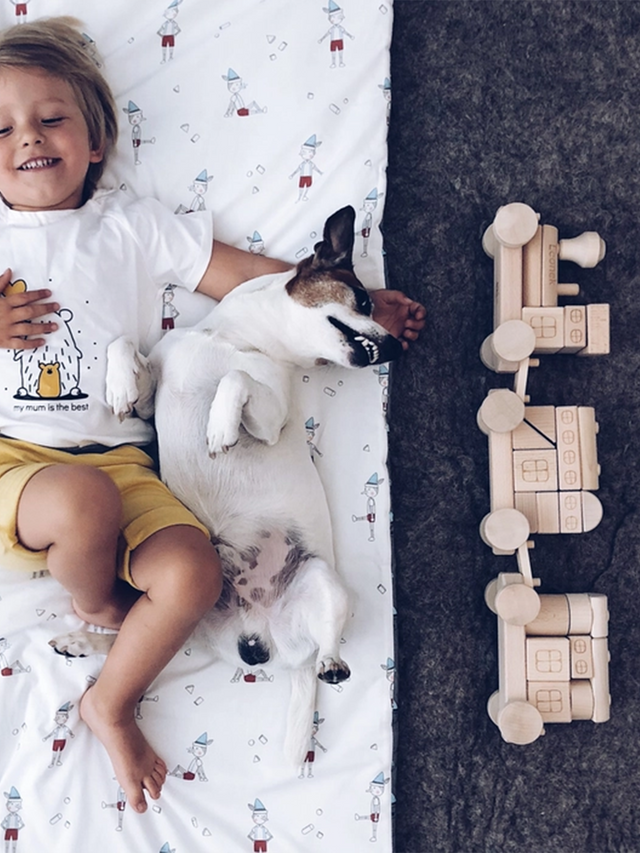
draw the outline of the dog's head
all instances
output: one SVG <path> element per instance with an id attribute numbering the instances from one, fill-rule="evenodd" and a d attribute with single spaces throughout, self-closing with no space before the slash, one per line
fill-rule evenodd
<path id="1" fill-rule="evenodd" d="M 308 330 L 306 336 L 307 344 L 316 348 L 316 360 L 330 362 L 347 367 L 362 367 L 386 362 L 396 358 L 402 353 L 402 344 L 372 319 L 372 303 L 368 293 L 354 273 L 352 260 L 355 212 L 352 207 L 347 206 L 333 214 L 325 223 L 323 240 L 315 245 L 313 256 L 304 260 L 298 265 L 295 275 L 286 285 L 286 291 L 293 302 L 301 326 Z"/>

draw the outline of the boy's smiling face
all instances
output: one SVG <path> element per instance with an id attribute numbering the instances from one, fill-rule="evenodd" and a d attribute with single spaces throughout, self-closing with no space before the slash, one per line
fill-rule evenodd
<path id="1" fill-rule="evenodd" d="M 25 211 L 72 209 L 82 205 L 85 179 L 89 166 L 102 160 L 104 151 L 92 149 L 87 125 L 72 88 L 66 81 L 38 68 L 12 68 L 0 68 L 0 193 L 12 208 Z"/>

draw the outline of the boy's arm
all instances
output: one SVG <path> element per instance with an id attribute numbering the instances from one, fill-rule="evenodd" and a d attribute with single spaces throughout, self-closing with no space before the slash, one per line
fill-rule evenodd
<path id="1" fill-rule="evenodd" d="M 287 271 L 292 269 L 291 265 L 284 262 L 248 252 L 220 242 L 216 240 L 213 244 L 211 256 L 208 266 L 196 290 L 207 295 L 213 299 L 220 300 L 238 285 L 253 278 L 268 274 Z"/>
<path id="2" fill-rule="evenodd" d="M 221 299 L 238 285 L 252 278 L 268 274 L 293 270 L 291 265 L 281 261 L 245 251 L 214 240 L 209 264 L 196 290 L 217 300 Z M 408 347 L 409 343 L 416 340 L 424 326 L 426 312 L 423 306 L 398 291 L 382 289 L 369 291 L 373 304 L 373 318 L 392 334 L 401 340 L 404 350 Z"/>

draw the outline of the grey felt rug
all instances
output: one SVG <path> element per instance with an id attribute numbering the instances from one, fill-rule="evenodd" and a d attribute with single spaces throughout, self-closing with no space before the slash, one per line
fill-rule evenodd
<path id="1" fill-rule="evenodd" d="M 639 429 L 640 303 L 640 3 L 633 0 L 594 2 L 559 0 L 395 0 L 389 181 L 384 225 L 390 282 L 428 306 L 428 325 L 422 339 L 394 370 L 390 430 L 398 622 L 398 737 L 395 794 L 397 853 L 473 852 L 590 853 L 640 850 L 640 433 Z M 511 378 L 490 373 L 478 359 L 479 347 L 492 325 L 492 263 L 482 252 L 481 236 L 501 204 L 526 201 L 565 237 L 597 229 L 608 244 L 606 259 L 592 271 L 561 263 L 561 280 L 581 283 L 580 301 L 611 304 L 612 350 L 609 356 L 588 359 L 560 355 L 546 356 L 528 383 L 533 404 L 594 406 L 599 423 L 600 498 L 605 516 L 597 529 L 584 535 L 538 536 L 531 560 L 544 592 L 601 592 L 609 596 L 612 714 L 610 722 L 547 725 L 546 735 L 527 747 L 506 744 L 486 713 L 486 700 L 497 687 L 496 619 L 483 603 L 483 587 L 499 572 L 517 569 L 514 558 L 495 556 L 478 536 L 478 524 L 489 508 L 487 444 L 474 419 L 489 388 L 510 386 Z"/>

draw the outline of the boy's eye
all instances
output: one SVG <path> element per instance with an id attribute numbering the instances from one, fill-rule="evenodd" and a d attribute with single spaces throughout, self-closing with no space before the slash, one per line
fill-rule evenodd
<path id="1" fill-rule="evenodd" d="M 53 125 L 58 124 L 63 121 L 64 117 L 60 116 L 58 117 L 52 117 L 47 119 L 43 119 L 42 122 L 44 125 L 49 126 Z"/>
<path id="2" fill-rule="evenodd" d="M 0 137 L 6 135 L 10 132 L 12 128 L 9 126 L 1 128 L 0 129 Z"/>

